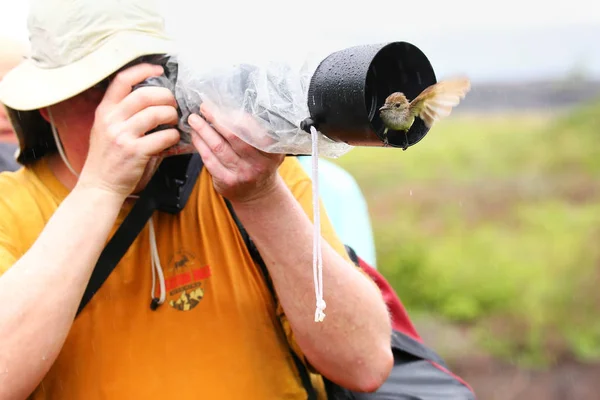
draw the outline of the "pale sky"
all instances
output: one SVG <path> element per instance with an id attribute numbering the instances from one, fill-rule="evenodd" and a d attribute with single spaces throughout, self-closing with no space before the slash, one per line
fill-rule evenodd
<path id="1" fill-rule="evenodd" d="M 230 24 L 243 22 L 247 24 L 253 21 L 264 23 L 273 15 L 277 21 L 270 23 L 278 27 L 284 26 L 294 27 L 292 36 L 301 37 L 304 30 L 311 29 L 310 16 L 328 21 L 329 26 L 323 29 L 341 36 L 357 36 L 362 34 L 382 36 L 421 31 L 447 31 L 498 28 L 504 29 L 573 23 L 600 23 L 600 6 L 592 0 L 545 1 L 541 0 L 504 0 L 495 2 L 471 0 L 414 0 L 410 1 L 396 0 L 371 0 L 356 2 L 361 6 L 350 6 L 352 0 L 302 0 L 295 2 L 282 2 L 278 0 L 236 0 L 232 1 L 160 0 L 167 4 L 177 4 L 179 17 L 185 20 L 200 22 L 214 29 L 228 29 L 220 23 Z M 29 0 L 0 0 L 0 33 L 26 39 L 26 19 Z M 293 13 L 283 12 L 283 4 L 292 9 Z"/>
<path id="2" fill-rule="evenodd" d="M 494 75 L 493 68 L 513 69 L 518 75 L 526 63 L 534 63 L 529 66 L 530 73 L 550 68 L 554 61 L 557 70 L 566 68 L 579 59 L 590 62 L 600 71 L 600 56 L 597 44 L 591 47 L 579 40 L 580 34 L 569 42 L 559 44 L 568 60 L 550 60 L 550 43 L 530 44 L 528 48 L 508 36 L 518 30 L 588 25 L 600 28 L 600 6 L 593 0 L 548 1 L 544 0 L 504 0 L 495 2 L 471 0 L 357 0 L 356 6 L 350 6 L 353 0 L 302 0 L 286 2 L 278 0 L 236 0 L 230 1 L 160 0 L 165 8 L 168 29 L 188 47 L 206 53 L 225 48 L 232 57 L 244 58 L 244 54 L 263 55 L 303 54 L 307 51 L 327 53 L 342 48 L 360 44 L 387 41 L 406 40 L 418 46 L 444 71 L 450 73 L 465 71 L 483 76 Z M 29 0 L 0 0 L 0 34 L 27 41 L 26 22 Z M 504 47 L 507 54 L 494 60 L 492 55 L 461 63 L 467 46 L 476 46 L 472 52 L 493 51 L 485 43 L 490 40 L 487 35 L 499 41 L 492 46 Z M 544 47 L 548 49 L 541 55 L 548 54 L 549 62 L 531 51 Z M 458 38 L 461 33 L 468 38 L 468 42 Z M 540 34 L 540 42 L 549 35 Z M 169 10 L 174 3 L 177 7 Z"/>

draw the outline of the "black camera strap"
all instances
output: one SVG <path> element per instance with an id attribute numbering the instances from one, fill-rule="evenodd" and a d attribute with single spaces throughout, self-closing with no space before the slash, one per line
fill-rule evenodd
<path id="1" fill-rule="evenodd" d="M 200 173 L 203 165 L 201 158 L 188 155 L 168 157 L 161 164 L 159 168 L 140 195 L 132 208 L 103 250 L 95 266 L 77 311 L 77 316 L 81 312 L 105 282 L 153 214 L 157 210 L 175 214 L 182 210 L 187 202 Z"/>
<path id="2" fill-rule="evenodd" d="M 137 201 L 118 229 L 103 250 L 97 262 L 87 286 L 77 312 L 78 315 L 101 287 L 117 265 L 141 231 L 157 207 L 157 202 L 153 197 L 148 195 L 149 191 L 145 191 Z"/>

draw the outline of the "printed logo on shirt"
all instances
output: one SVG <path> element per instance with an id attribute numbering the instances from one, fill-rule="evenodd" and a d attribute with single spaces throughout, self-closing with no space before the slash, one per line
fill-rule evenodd
<path id="1" fill-rule="evenodd" d="M 184 250 L 180 250 L 173 256 L 169 262 L 167 271 L 165 271 L 165 283 L 169 305 L 175 309 L 181 311 L 189 311 L 196 307 L 204 297 L 204 292 L 203 283 L 211 274 L 209 265 L 199 265 L 192 253 Z"/>

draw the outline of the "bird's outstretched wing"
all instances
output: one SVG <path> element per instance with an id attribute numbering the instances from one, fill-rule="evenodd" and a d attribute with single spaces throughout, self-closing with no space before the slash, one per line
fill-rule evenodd
<path id="1" fill-rule="evenodd" d="M 415 116 L 419 116 L 425 123 L 428 128 L 432 127 L 433 123 L 445 117 L 449 116 L 452 110 L 465 96 L 470 89 L 470 81 L 466 78 L 457 78 L 448 80 L 441 81 L 427 88 L 411 101 L 410 106 L 410 113 Z"/>

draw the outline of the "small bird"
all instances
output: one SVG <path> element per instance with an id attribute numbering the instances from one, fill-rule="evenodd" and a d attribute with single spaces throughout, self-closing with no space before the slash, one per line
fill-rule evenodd
<path id="1" fill-rule="evenodd" d="M 384 143 L 388 145 L 388 139 L 387 134 L 388 130 L 404 131 L 406 139 L 404 150 L 408 148 L 408 140 L 407 133 L 417 116 L 423 120 L 427 128 L 431 128 L 434 122 L 450 115 L 451 111 L 464 97 L 470 89 L 470 81 L 466 78 L 456 78 L 438 82 L 426 88 L 415 98 L 409 102 L 404 94 L 400 92 L 394 92 L 387 97 L 384 105 L 379 109 L 381 118 L 385 125 L 384 136 Z"/>

